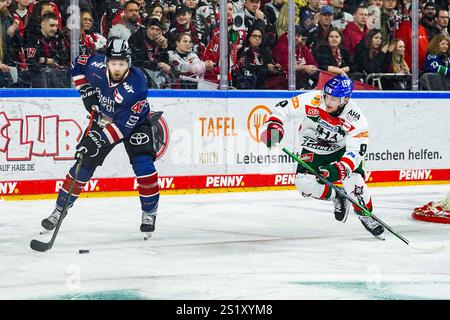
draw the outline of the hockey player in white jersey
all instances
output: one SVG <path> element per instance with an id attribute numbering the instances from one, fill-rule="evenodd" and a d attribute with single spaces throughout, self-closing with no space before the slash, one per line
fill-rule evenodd
<path id="1" fill-rule="evenodd" d="M 276 105 L 264 126 L 261 139 L 269 148 L 276 143 L 280 142 L 284 135 L 284 124 L 294 119 L 298 119 L 301 123 L 299 130 L 301 138 L 301 159 L 330 182 L 341 181 L 348 196 L 367 208 L 372 213 L 372 200 L 364 180 L 364 157 L 367 151 L 369 140 L 369 131 L 366 119 L 355 102 L 350 99 L 353 89 L 353 81 L 345 76 L 338 75 L 328 81 L 325 85 L 323 90 L 316 90 L 296 96 L 291 99 L 281 101 Z M 308 173 L 300 164 L 297 170 L 295 183 L 298 190 L 303 196 L 322 200 L 333 201 L 335 218 L 339 221 L 345 222 L 350 208 L 350 202 L 327 185 L 319 182 L 314 175 Z M 380 236 L 384 231 L 384 227 L 370 217 L 364 215 L 359 207 L 353 206 L 355 211 L 365 228 L 375 236 Z"/>

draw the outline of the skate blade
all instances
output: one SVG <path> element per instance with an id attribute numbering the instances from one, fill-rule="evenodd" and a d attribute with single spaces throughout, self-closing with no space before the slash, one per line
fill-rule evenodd
<path id="1" fill-rule="evenodd" d="M 377 239 L 383 241 L 385 241 L 385 237 L 382 235 L 376 235 L 378 236 L 373 236 Z"/>
<path id="2" fill-rule="evenodd" d="M 144 240 L 147 240 L 152 237 L 152 233 L 150 232 L 146 232 L 148 233 L 144 233 Z"/>

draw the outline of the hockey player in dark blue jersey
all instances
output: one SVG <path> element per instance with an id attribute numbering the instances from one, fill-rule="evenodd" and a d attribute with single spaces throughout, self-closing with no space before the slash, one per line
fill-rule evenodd
<path id="1" fill-rule="evenodd" d="M 81 167 L 75 182 L 69 202 L 70 208 L 78 197 L 83 188 L 93 175 L 96 168 L 101 165 L 108 154 L 115 146 L 123 142 L 138 183 L 138 188 L 142 211 L 142 222 L 140 230 L 146 234 L 147 239 L 155 229 L 155 222 L 159 199 L 159 189 L 156 170 L 154 164 L 156 154 L 152 138 L 151 129 L 152 123 L 149 119 L 149 106 L 147 100 L 147 81 L 142 71 L 131 65 L 131 51 L 126 40 L 121 39 L 111 39 L 107 46 L 106 55 L 80 56 L 73 61 L 72 68 L 72 75 L 75 85 L 81 96 L 85 107 L 88 112 L 95 111 L 95 116 L 93 124 L 89 132 L 85 135 L 77 146 L 76 158 L 83 154 Z M 68 193 L 69 187 L 74 180 L 76 164 L 70 170 L 56 200 L 56 207 L 50 216 L 42 221 L 42 226 L 48 230 L 53 230 L 61 216 Z"/>

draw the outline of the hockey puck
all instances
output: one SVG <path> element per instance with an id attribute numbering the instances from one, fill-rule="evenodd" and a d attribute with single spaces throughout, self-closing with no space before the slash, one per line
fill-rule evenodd
<path id="1" fill-rule="evenodd" d="M 79 254 L 85 254 L 90 252 L 91 251 L 87 250 L 80 249 L 79 252 Z"/>

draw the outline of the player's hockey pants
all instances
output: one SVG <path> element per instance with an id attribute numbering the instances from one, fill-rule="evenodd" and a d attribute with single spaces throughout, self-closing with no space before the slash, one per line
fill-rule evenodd
<path id="1" fill-rule="evenodd" d="M 325 184 L 319 183 L 315 176 L 306 172 L 306 169 L 299 165 L 295 182 L 297 189 L 303 196 L 308 197 L 325 200 L 335 200 L 336 192 L 331 188 Z M 370 194 L 364 180 L 364 174 L 363 163 L 361 163 L 359 167 L 346 178 L 342 183 L 347 195 L 360 204 L 366 206 L 372 212 L 372 202 Z M 340 160 L 341 156 L 346 150 L 342 150 L 330 155 L 318 155 L 304 150 L 302 153 L 302 160 L 304 161 L 317 172 L 319 171 L 319 167 Z M 354 205 L 353 205 L 355 212 L 361 213 L 361 209 Z M 308 157 L 304 155 L 308 153 Z"/>
<path id="2" fill-rule="evenodd" d="M 142 211 L 147 212 L 156 213 L 159 200 L 159 193 L 158 176 L 154 165 L 155 153 L 148 123 L 141 125 L 134 130 L 131 136 L 122 141 L 124 144 L 134 172 L 137 178 L 137 187 L 141 204 Z M 87 183 L 93 175 L 97 167 L 101 165 L 106 157 L 117 144 L 102 147 L 96 157 L 88 159 L 82 163 L 78 176 L 75 182 L 69 202 L 69 207 L 71 207 Z M 56 204 L 57 209 L 62 209 L 65 203 L 68 193 L 69 188 L 74 178 L 76 163 L 70 170 L 59 192 Z M 101 130 L 95 123 L 91 130 Z"/>

